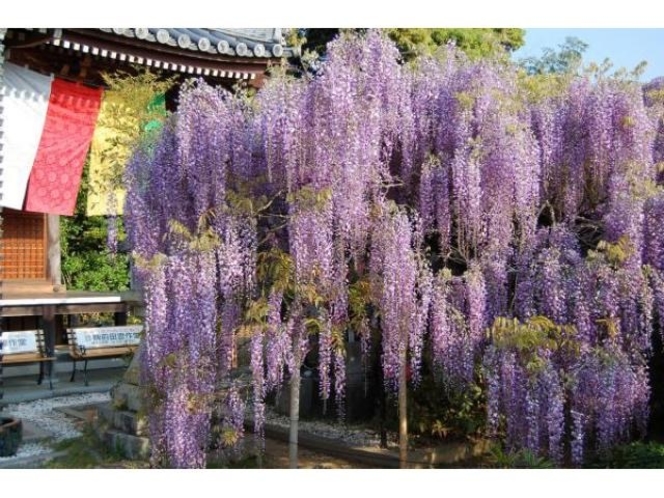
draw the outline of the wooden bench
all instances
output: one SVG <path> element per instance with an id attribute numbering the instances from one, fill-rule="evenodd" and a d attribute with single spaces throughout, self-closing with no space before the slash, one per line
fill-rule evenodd
<path id="1" fill-rule="evenodd" d="M 7 331 L 3 332 L 1 338 L 2 344 L 2 348 L 0 352 L 2 367 L 24 365 L 38 363 L 40 368 L 39 376 L 37 382 L 40 386 L 44 377 L 44 367 L 50 362 L 48 370 L 49 388 L 53 390 L 52 381 L 52 364 L 56 359 L 54 353 L 47 348 L 43 330 L 30 330 L 26 331 Z"/>
<path id="2" fill-rule="evenodd" d="M 73 368 L 70 380 L 72 383 L 75 379 L 77 361 L 84 361 L 84 381 L 86 386 L 88 385 L 87 370 L 88 361 L 92 359 L 104 359 L 120 357 L 132 354 L 137 350 L 143 326 L 136 326 L 117 326 L 86 328 L 73 328 L 67 329 L 67 333 L 69 348 L 69 354 L 73 361 Z"/>

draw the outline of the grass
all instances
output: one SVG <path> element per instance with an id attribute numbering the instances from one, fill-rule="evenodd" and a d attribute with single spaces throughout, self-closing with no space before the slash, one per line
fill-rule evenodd
<path id="1" fill-rule="evenodd" d="M 622 445 L 616 447 L 608 454 L 589 465 L 592 468 L 610 468 L 633 469 L 664 469 L 664 444 L 656 441 L 644 442 L 638 441 Z"/>
<path id="2" fill-rule="evenodd" d="M 91 423 L 87 423 L 82 427 L 82 436 L 52 443 L 52 448 L 57 452 L 63 454 L 44 463 L 43 468 L 50 469 L 105 469 L 145 469 L 151 467 L 146 460 L 135 460 L 127 459 L 119 448 L 110 448 L 98 436 Z M 252 455 L 238 459 L 224 462 L 212 461 L 208 464 L 208 468 L 215 469 L 227 468 L 234 469 L 244 469 L 261 468 L 257 457 Z"/>
<path id="3" fill-rule="evenodd" d="M 148 468 L 147 462 L 130 460 L 126 459 L 121 451 L 109 447 L 102 442 L 90 424 L 83 427 L 83 436 L 54 443 L 53 450 L 64 454 L 46 462 L 43 468 L 56 469 L 80 469 L 103 468 Z"/>
<path id="4" fill-rule="evenodd" d="M 247 456 L 238 460 L 233 460 L 225 462 L 213 461 L 208 462 L 207 469 L 257 469 L 261 468 L 261 464 L 260 464 L 257 456 L 253 455 L 251 456 Z"/>

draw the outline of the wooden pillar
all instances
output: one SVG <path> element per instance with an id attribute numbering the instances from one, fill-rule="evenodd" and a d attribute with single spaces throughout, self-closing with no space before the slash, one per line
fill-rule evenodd
<path id="1" fill-rule="evenodd" d="M 62 284 L 61 259 L 60 224 L 59 215 L 48 214 L 47 217 L 47 274 L 55 292 L 63 291 Z"/>
<path id="2" fill-rule="evenodd" d="M 79 315 L 74 314 L 69 314 L 67 317 L 68 328 L 75 328 L 79 326 Z"/>
<path id="3" fill-rule="evenodd" d="M 122 326 L 127 325 L 127 313 L 126 309 L 123 311 L 119 311 L 114 313 L 114 325 L 118 326 Z"/>
<path id="4" fill-rule="evenodd" d="M 55 355 L 55 349 L 56 317 L 55 310 L 55 306 L 51 305 L 46 305 L 42 307 L 42 328 L 44 332 L 45 350 L 46 348 L 47 355 Z M 53 362 L 40 362 L 40 370 L 44 368 L 48 369 L 45 373 L 48 378 L 52 377 Z"/>

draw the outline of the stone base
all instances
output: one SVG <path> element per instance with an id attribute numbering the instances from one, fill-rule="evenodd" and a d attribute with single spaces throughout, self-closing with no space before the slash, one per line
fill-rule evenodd
<path id="1" fill-rule="evenodd" d="M 98 408 L 97 432 L 101 440 L 112 450 L 117 451 L 129 459 L 145 460 L 150 457 L 150 444 L 147 436 L 148 430 L 147 419 L 143 416 L 144 410 L 143 390 L 139 385 L 139 359 L 142 353 L 143 343 L 138 348 L 124 374 L 122 380 L 111 389 L 111 402 Z"/>
<path id="2" fill-rule="evenodd" d="M 147 432 L 147 421 L 141 417 L 135 412 L 115 409 L 112 404 L 107 404 L 99 407 L 98 411 L 97 430 L 100 438 L 111 450 L 119 452 L 127 458 L 132 459 L 148 459 L 150 455 L 150 447 L 149 440 L 146 436 Z"/>
<path id="3" fill-rule="evenodd" d="M 135 436 L 113 429 L 107 429 L 99 434 L 103 442 L 111 449 L 118 452 L 129 459 L 136 460 L 146 460 L 150 458 L 150 446 L 148 438 Z"/>
<path id="4" fill-rule="evenodd" d="M 122 382 L 111 389 L 111 396 L 114 409 L 125 411 L 140 412 L 143 406 L 143 396 L 141 388 L 136 385 L 129 384 Z"/>
<path id="5" fill-rule="evenodd" d="M 111 428 L 124 432 L 131 435 L 143 437 L 148 435 L 148 427 L 147 420 L 139 415 L 135 412 L 115 409 L 110 403 L 99 407 L 98 413 L 99 420 L 107 425 Z"/>

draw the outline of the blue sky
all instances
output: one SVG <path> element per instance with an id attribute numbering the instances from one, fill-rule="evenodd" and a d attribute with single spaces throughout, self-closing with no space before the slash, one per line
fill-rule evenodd
<path id="1" fill-rule="evenodd" d="M 631 71 L 640 62 L 644 60 L 648 62 L 645 72 L 640 80 L 646 82 L 658 76 L 664 76 L 664 29 L 626 28 L 622 29 L 608 28 L 572 29 L 548 28 L 526 29 L 525 45 L 515 53 L 515 59 L 530 56 L 540 57 L 543 53 L 543 49 L 548 47 L 556 49 L 569 36 L 578 38 L 589 45 L 584 54 L 584 63 L 595 62 L 600 63 L 607 58 L 613 63 L 613 68 L 617 69 L 623 67 Z"/>
<path id="2" fill-rule="evenodd" d="M 204 8 L 184 9 L 155 9 L 147 3 L 134 0 L 113 0 L 113 9 L 89 9 L 89 0 L 33 0 L 17 4 L 0 18 L 0 26 L 128 26 L 199 26 L 208 25 L 232 27 L 470 27 L 534 27 L 526 30 L 526 43 L 516 57 L 541 56 L 544 47 L 557 49 L 567 36 L 575 36 L 589 45 L 584 57 L 585 62 L 601 62 L 608 57 L 616 68 L 624 67 L 631 70 L 643 59 L 649 62 L 641 81 L 646 82 L 655 77 L 664 75 L 664 18 L 651 0 L 603 0 L 600 8 L 596 3 L 577 0 L 558 0 L 553 4 L 512 0 L 477 0 L 462 2 L 413 0 L 376 4 L 351 0 L 317 3 L 310 0 L 289 0 L 285 3 L 271 0 L 252 0 L 250 9 L 237 2 L 212 2 Z"/>

